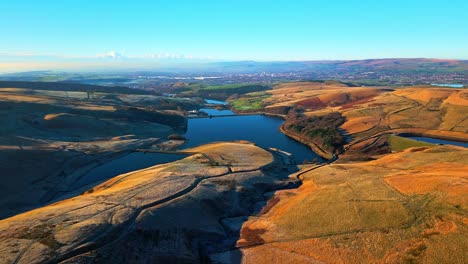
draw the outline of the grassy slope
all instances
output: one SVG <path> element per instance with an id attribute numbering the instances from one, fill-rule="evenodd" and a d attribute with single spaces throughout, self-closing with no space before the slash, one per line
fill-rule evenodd
<path id="1" fill-rule="evenodd" d="M 468 241 L 466 234 L 468 191 L 466 181 L 468 153 L 466 149 L 446 146 L 438 146 L 385 134 L 372 138 L 368 137 L 387 131 L 403 132 L 407 131 L 437 137 L 450 137 L 467 140 L 468 125 L 465 120 L 468 109 L 468 92 L 462 89 L 451 89 L 428 87 L 405 88 L 394 91 L 376 90 L 372 88 L 354 88 L 318 83 L 292 83 L 279 85 L 267 93 L 272 95 L 262 100 L 264 107 L 268 108 L 289 106 L 293 107 L 304 101 L 304 114 L 310 116 L 321 116 L 337 111 L 343 114 L 348 120 L 342 126 L 355 142 L 362 138 L 362 143 L 352 145 L 346 156 L 372 155 L 373 151 L 387 149 L 401 152 L 384 156 L 374 162 L 329 165 L 301 175 L 305 183 L 297 190 L 280 191 L 270 202 L 274 201 L 265 215 L 254 217 L 243 227 L 239 247 L 249 246 L 242 250 L 244 263 L 255 263 L 287 260 L 294 263 L 306 263 L 317 261 L 336 263 L 461 263 L 467 262 Z M 256 97 L 251 93 L 240 98 Z"/>
<path id="2" fill-rule="evenodd" d="M 252 86 L 256 86 L 257 85 L 243 84 L 229 84 L 225 85 L 218 85 L 208 86 L 201 89 L 208 90 L 223 90 L 234 89 L 238 89 L 244 87 Z"/>
<path id="3" fill-rule="evenodd" d="M 362 139 L 383 131 L 408 132 L 416 132 L 429 135 L 443 137 L 465 139 L 468 131 L 468 119 L 465 118 L 468 111 L 468 91 L 461 89 L 419 86 L 415 87 L 402 88 L 394 91 L 369 87 L 348 87 L 340 83 L 306 82 L 290 83 L 276 85 L 273 90 L 266 91 L 270 96 L 266 97 L 258 93 L 247 94 L 230 102 L 236 107 L 249 107 L 248 102 L 253 102 L 257 108 L 261 105 L 267 111 L 277 108 L 298 108 L 307 116 L 321 116 L 333 112 L 339 112 L 346 117 L 346 122 L 341 126 L 345 132 L 352 136 L 354 140 Z"/>
<path id="4" fill-rule="evenodd" d="M 278 201 L 265 215 L 253 218 L 244 225 L 243 235 L 237 244 L 241 246 L 251 245 L 259 242 L 265 245 L 243 249 L 245 263 L 257 263 L 273 258 L 280 262 L 293 259 L 298 263 L 306 263 L 312 261 L 322 261 L 328 263 L 406 263 L 410 262 L 439 263 L 465 263 L 468 246 L 466 220 L 467 215 L 466 182 L 465 187 L 459 186 L 468 179 L 462 171 L 468 169 L 468 150 L 438 146 L 430 149 L 412 149 L 387 156 L 375 161 L 350 164 L 329 165 L 303 174 L 304 184 L 299 189 L 278 192 L 275 196 Z M 421 186 L 432 186 L 432 188 L 421 188 Z M 414 175 L 409 180 L 407 175 Z"/>
<path id="5" fill-rule="evenodd" d="M 185 95 L 190 96 L 195 96 L 220 100 L 225 100 L 233 95 L 240 95 L 248 93 L 253 93 L 268 90 L 271 88 L 263 85 L 255 84 L 228 84 L 224 85 L 210 86 L 204 87 L 197 85 L 192 85 L 188 87 L 190 90 L 184 92 Z"/>
<path id="6" fill-rule="evenodd" d="M 241 111 L 248 111 L 261 110 L 263 107 L 263 101 L 269 97 L 272 96 L 266 92 L 254 92 L 256 93 L 251 93 L 246 96 L 236 99 L 230 101 L 230 103 L 236 110 Z"/>
<path id="7" fill-rule="evenodd" d="M 392 135 L 388 137 L 388 142 L 391 150 L 396 151 L 401 151 L 409 148 L 416 147 L 430 146 L 434 146 L 434 144 L 427 143 L 402 137 Z"/>
<path id="8" fill-rule="evenodd" d="M 263 196 L 263 191 L 275 185 L 281 173 L 265 175 L 260 169 L 266 166 L 274 169 L 273 154 L 248 143 L 216 143 L 198 147 L 190 150 L 204 155 L 196 154 L 175 162 L 151 167 L 117 176 L 76 197 L 65 200 L 0 221 L 0 263 L 12 263 L 17 258 L 21 259 L 19 263 L 32 263 L 57 262 L 61 259 L 77 255 L 79 260 L 87 262 L 87 255 L 80 259 L 79 255 L 86 253 L 99 255 L 98 263 L 127 263 L 131 262 L 160 263 L 186 263 L 198 262 L 200 251 L 205 251 L 203 244 L 195 249 L 191 246 L 199 241 L 222 239 L 226 234 L 220 220 L 230 215 L 243 215 L 250 212 L 246 209 Z M 212 166 L 206 156 L 224 165 Z M 236 198 L 236 206 L 232 203 Z"/>

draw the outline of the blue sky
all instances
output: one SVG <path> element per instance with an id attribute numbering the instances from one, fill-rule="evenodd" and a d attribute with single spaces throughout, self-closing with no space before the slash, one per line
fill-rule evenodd
<path id="1" fill-rule="evenodd" d="M 99 54 L 119 55 L 145 58 L 154 54 L 173 54 L 220 60 L 305 60 L 421 57 L 438 58 L 468 59 L 468 1 L 401 0 L 357 1 L 318 0 L 314 1 L 285 0 L 269 1 L 256 0 L 216 1 L 200 0 L 196 1 L 168 0 L 139 1 L 31 0 L 0 1 L 0 37 L 0 55 L 3 61 L 40 60 L 54 59 L 69 60 L 80 58 L 92 58 Z"/>

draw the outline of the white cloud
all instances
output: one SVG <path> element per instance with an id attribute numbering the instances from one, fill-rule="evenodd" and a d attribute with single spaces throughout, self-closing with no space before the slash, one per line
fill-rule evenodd
<path id="1" fill-rule="evenodd" d="M 107 60 L 107 62 L 113 61 L 118 62 L 128 62 L 132 61 L 149 62 L 168 62 L 173 63 L 190 61 L 192 62 L 210 60 L 215 60 L 211 57 L 199 57 L 190 55 L 173 53 L 151 53 L 136 55 L 128 55 L 124 52 L 110 51 L 109 52 L 96 54 L 94 56 L 82 55 L 61 54 L 25 52 L 18 52 L 12 53 L 4 52 L 0 52 L 0 61 L 11 61 L 9 62 L 19 61 L 44 62 L 42 61 L 59 62 L 69 62 L 84 61 L 88 62 L 95 61 L 103 61 Z"/>
<path id="2" fill-rule="evenodd" d="M 129 59 L 156 59 L 183 60 L 190 60 L 195 59 L 194 57 L 190 55 L 186 55 L 171 53 L 153 53 L 142 55 L 136 55 L 128 56 L 116 51 L 110 51 L 110 52 L 99 54 L 96 55 L 97 58 L 101 58 L 122 59 L 122 58 Z"/>
<path id="3" fill-rule="evenodd" d="M 103 54 L 97 54 L 96 57 L 101 58 L 106 58 L 119 59 L 123 57 L 124 57 L 123 54 L 120 53 L 115 51 L 111 51 Z"/>
<path id="4" fill-rule="evenodd" d="M 187 60 L 198 59 L 191 55 L 178 54 L 164 53 L 149 53 L 151 54 L 146 54 L 142 56 L 136 57 L 134 58 L 149 59 L 164 59 L 183 60 Z"/>

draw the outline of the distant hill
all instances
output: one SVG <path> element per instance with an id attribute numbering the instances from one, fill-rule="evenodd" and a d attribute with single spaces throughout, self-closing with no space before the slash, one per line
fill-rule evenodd
<path id="1" fill-rule="evenodd" d="M 209 61 L 193 63 L 167 64 L 162 64 L 150 69 L 142 65 L 140 69 L 132 71 L 101 72 L 97 71 L 89 72 L 73 72 L 39 71 L 11 73 L 0 75 L 0 81 L 21 81 L 71 83 L 78 83 L 94 85 L 119 86 L 125 86 L 144 89 L 156 89 L 161 92 L 172 92 L 166 87 L 175 82 L 202 83 L 210 86 L 217 85 L 247 83 L 266 84 L 285 81 L 316 80 L 339 80 L 359 86 L 394 86 L 438 83 L 459 84 L 468 86 L 468 60 L 431 59 L 425 58 L 390 58 L 386 59 L 346 60 L 312 61 Z"/>
<path id="2" fill-rule="evenodd" d="M 352 71 L 359 71 L 364 70 L 368 71 L 377 70 L 387 70 L 408 71 L 419 72 L 423 71 L 432 72 L 468 72 L 468 60 L 429 59 L 423 58 L 393 58 L 391 59 L 378 59 L 356 60 L 341 60 L 319 61 L 289 61 L 267 62 L 244 61 L 232 62 L 219 62 L 210 64 L 209 66 L 218 67 L 218 71 L 238 71 L 243 72 L 266 71 L 273 72 L 296 71 L 307 71 L 311 70 L 324 72 L 341 70 Z"/>
<path id="3" fill-rule="evenodd" d="M 38 82 L 16 81 L 0 81 L 0 88 L 21 88 L 41 90 L 62 91 L 78 91 L 85 92 L 83 91 L 104 92 L 109 93 L 132 94 L 143 94 L 141 95 L 150 94 L 154 94 L 153 92 L 141 90 L 118 86 L 106 86 L 92 85 L 76 83 L 54 82 Z"/>
<path id="4" fill-rule="evenodd" d="M 151 74 L 167 76 L 171 76 L 179 74 L 220 73 L 250 73 L 273 72 L 315 72 L 330 73 L 344 70 L 348 72 L 384 71 L 387 70 L 394 71 L 419 73 L 424 72 L 439 73 L 449 73 L 453 72 L 462 73 L 468 73 L 468 60 L 443 59 L 421 58 L 387 58 L 383 59 L 346 60 L 276 61 L 219 61 L 181 62 L 177 64 L 162 64 L 158 66 L 149 67 L 142 65 L 140 69 L 134 71 L 135 74 L 146 75 Z M 67 81 L 72 80 L 82 82 L 85 80 L 90 81 L 107 81 L 111 80 L 115 83 L 116 81 L 123 82 L 134 77 L 132 75 L 128 75 L 128 71 L 123 70 L 114 73 L 93 71 L 89 73 L 66 72 L 54 71 L 35 71 L 0 74 L 0 80 L 21 81 Z"/>

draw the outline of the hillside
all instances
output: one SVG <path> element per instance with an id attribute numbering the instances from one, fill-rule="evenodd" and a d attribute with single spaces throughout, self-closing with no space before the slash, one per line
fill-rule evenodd
<path id="1" fill-rule="evenodd" d="M 251 218 L 243 225 L 240 238 L 237 243 L 241 253 L 234 251 L 218 255 L 216 259 L 224 261 L 234 255 L 242 255 L 242 263 L 455 263 L 466 263 L 468 246 L 467 234 L 468 178 L 468 149 L 453 147 L 436 147 L 432 148 L 415 148 L 386 156 L 370 162 L 359 162 L 351 164 L 333 164 L 298 174 L 303 180 L 303 184 L 299 189 L 280 191 L 269 201 L 271 205 L 259 215 Z"/>
<path id="2" fill-rule="evenodd" d="M 107 93 L 130 94 L 138 94 L 142 95 L 155 94 L 148 91 L 133 89 L 127 87 L 111 86 L 111 87 L 95 85 L 84 84 L 68 82 L 37 82 L 15 81 L 0 81 L 0 88 L 9 88 L 13 87 L 18 88 L 23 88 L 35 90 L 63 91 L 86 92 L 100 92 Z"/>
<path id="3" fill-rule="evenodd" d="M 247 94 L 230 102 L 235 108 L 239 101 L 254 102 L 259 106 L 258 110 L 283 116 L 287 120 L 282 128 L 283 132 L 309 145 L 324 156 L 332 158 L 331 152 L 335 154 L 332 164 L 307 167 L 294 175 L 303 181 L 299 189 L 279 191 L 271 198 L 260 214 L 252 217 L 243 225 L 237 245 L 237 249 L 214 256 L 215 261 L 222 263 L 234 258 L 249 263 L 466 263 L 468 246 L 467 234 L 468 170 L 468 149 L 461 147 L 439 146 L 403 138 L 396 135 L 407 134 L 468 141 L 468 94 L 467 90 L 426 86 L 406 87 L 394 90 L 368 87 L 351 87 L 343 83 L 333 81 L 329 82 L 305 82 L 280 84 L 261 95 L 257 93 Z M 327 149 L 324 143 L 327 138 L 326 127 L 344 137 L 340 145 Z M 343 117 L 345 121 L 336 124 L 327 120 L 338 120 Z"/>
<path id="4" fill-rule="evenodd" d="M 268 90 L 271 88 L 265 85 L 253 84 L 236 84 L 214 85 L 209 85 L 207 86 L 199 84 L 183 84 L 183 85 L 174 90 L 175 91 L 180 93 L 179 96 L 186 97 L 197 97 L 206 98 L 225 101 L 227 99 L 233 96 L 237 96 L 243 94 Z"/>
<path id="5" fill-rule="evenodd" d="M 0 263 L 106 263 L 151 262 L 191 263 L 207 260 L 211 254 L 227 250 L 235 244 L 242 224 L 255 209 L 255 204 L 264 202 L 264 192 L 287 186 L 295 180 L 287 180 L 287 175 L 281 169 L 284 165 L 277 155 L 261 149 L 247 142 L 241 143 L 221 143 L 202 146 L 191 150 L 195 154 L 182 160 L 152 167 L 121 175 L 89 190 L 82 195 L 0 221 Z M 212 161 L 216 161 L 217 165 L 213 166 Z"/>
<path id="6" fill-rule="evenodd" d="M 130 262 L 217 263 L 466 263 L 468 259 L 468 210 L 468 148 L 426 143 L 404 137 L 409 134 L 468 142 L 468 95 L 465 89 L 417 86 L 399 88 L 361 87 L 337 81 L 279 83 L 271 89 L 230 97 L 231 106 L 241 112 L 262 112 L 283 117 L 286 121 L 279 129 L 287 135 L 308 145 L 319 154 L 329 159 L 327 163 L 293 165 L 289 156 L 281 152 L 262 149 L 249 142 L 219 142 L 184 150 L 187 156 L 176 161 L 118 175 L 52 204 L 36 203 L 52 196 L 96 163 L 104 163 L 119 154 L 142 148 L 163 149 L 165 144 L 173 148 L 181 143 L 158 141 L 155 136 L 162 138 L 180 129 L 173 120 L 185 120 L 174 111 L 158 111 L 142 105 L 155 100 L 137 95 L 121 95 L 109 98 L 106 93 L 87 100 L 84 92 L 68 93 L 12 88 L 0 90 L 0 109 L 14 113 L 5 120 L 3 151 L 7 154 L 2 161 L 10 176 L 2 192 L 9 195 L 4 204 L 6 219 L 0 220 L 0 263 L 126 263 Z M 94 134 L 84 132 L 88 125 Z M 255 131 L 266 135 L 269 131 Z"/>
<path id="7" fill-rule="evenodd" d="M 348 60 L 301 61 L 269 62 L 242 61 L 236 62 L 224 62 L 214 63 L 213 65 L 217 66 L 224 71 L 241 72 L 257 72 L 268 71 L 272 72 L 291 71 L 309 71 L 313 70 L 322 72 L 345 71 L 348 73 L 365 70 L 366 71 L 375 71 L 380 70 L 388 72 L 394 71 L 405 72 L 410 72 L 425 71 L 433 73 L 452 72 L 463 72 L 468 70 L 468 61 L 464 60 L 432 59 L 426 58 L 393 58 L 389 59 Z"/>
<path id="8" fill-rule="evenodd" d="M 241 104 L 241 111 L 249 107 L 255 106 L 256 111 L 263 111 L 284 116 L 286 120 L 283 130 L 292 136 L 296 136 L 308 143 L 315 144 L 322 146 L 325 139 L 323 136 L 307 136 L 314 131 L 303 128 L 316 116 L 326 116 L 334 113 L 344 117 L 345 121 L 340 126 L 341 134 L 353 142 L 350 153 L 356 148 L 360 147 L 364 148 L 366 144 L 377 144 L 380 138 L 393 133 L 409 133 L 461 140 L 466 140 L 468 131 L 468 122 L 466 114 L 468 110 L 468 92 L 463 89 L 446 88 L 427 86 L 406 87 L 393 90 L 386 88 L 360 87 L 350 87 L 346 84 L 334 81 L 326 82 L 296 82 L 276 85 L 272 90 L 259 93 L 251 93 L 229 101 L 236 109 Z M 332 148 L 328 148 L 325 152 L 332 153 L 341 150 L 337 145 Z M 347 142 L 342 141 L 341 144 L 344 148 Z M 368 151 L 372 151 L 372 147 L 368 147 Z M 358 150 L 357 155 L 363 155 Z"/>
<path id="9" fill-rule="evenodd" d="M 87 92 L 77 91 L 58 91 L 52 90 L 61 86 L 52 87 L 51 90 L 39 90 L 32 88 L 0 88 L 0 114 L 3 118 L 0 122 L 0 163 L 2 170 L 2 181 L 0 188 L 2 195 L 0 199 L 0 218 L 4 218 L 45 204 L 62 192 L 89 170 L 108 160 L 129 152 L 133 149 L 147 147 L 163 143 L 170 134 L 184 132 L 187 121 L 181 112 L 155 110 L 163 99 L 150 95 L 107 93 L 95 92 L 89 99 Z M 106 86 L 99 89 L 106 90 Z M 191 105 L 198 105 L 193 101 Z"/>

